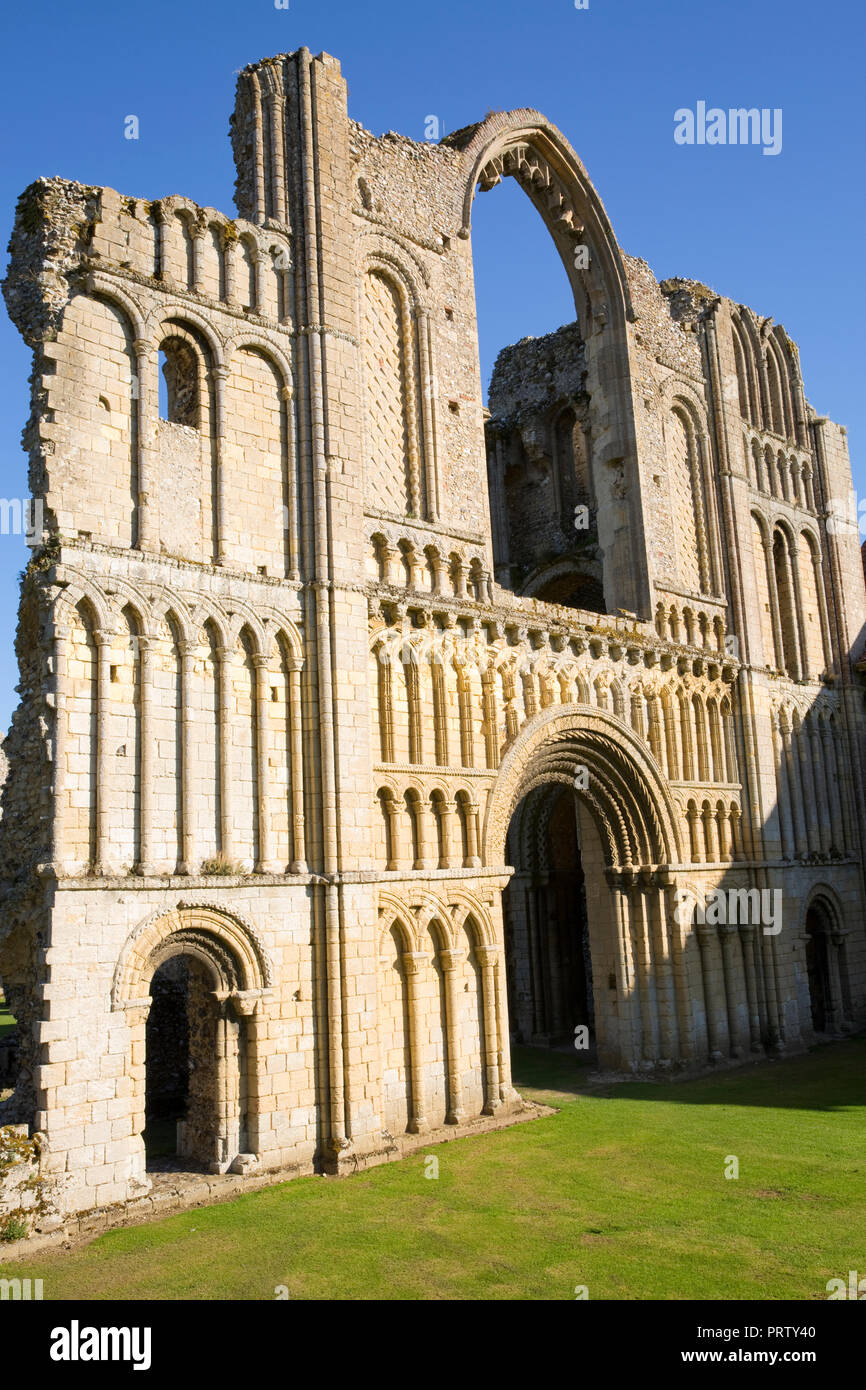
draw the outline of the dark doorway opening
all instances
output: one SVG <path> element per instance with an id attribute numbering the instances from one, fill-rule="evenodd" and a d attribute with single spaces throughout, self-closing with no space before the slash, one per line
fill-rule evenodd
<path id="1" fill-rule="evenodd" d="M 506 861 L 516 869 L 504 895 L 505 948 L 512 1041 L 528 1045 L 547 1047 L 574 1047 L 578 1028 L 584 1028 L 588 1046 L 577 1051 L 589 1061 L 594 1055 L 595 1032 L 592 971 L 584 873 L 582 865 L 575 791 L 565 786 L 556 785 L 538 788 L 523 798 L 512 819 L 506 844 Z"/>

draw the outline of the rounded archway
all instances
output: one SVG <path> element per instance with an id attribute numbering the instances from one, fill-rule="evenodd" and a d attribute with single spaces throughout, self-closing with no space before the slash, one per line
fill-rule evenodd
<path id="1" fill-rule="evenodd" d="M 841 926 L 837 908 L 824 893 L 819 892 L 810 899 L 805 915 L 804 926 L 806 977 L 808 982 L 809 1010 L 812 1031 L 818 1035 L 832 1035 L 846 1031 L 851 1005 L 845 945 L 845 934 Z"/>
<path id="2" fill-rule="evenodd" d="M 530 721 L 508 750 L 487 807 L 483 840 L 486 865 L 514 870 L 502 903 L 511 1032 L 516 1041 L 552 1046 L 569 1045 L 581 1025 L 582 1043 L 597 1047 L 598 1062 L 605 1068 L 634 1070 L 684 1060 L 694 1049 L 681 938 L 674 910 L 675 874 L 682 853 L 672 799 L 650 750 L 619 717 L 586 705 L 551 707 Z"/>
<path id="3" fill-rule="evenodd" d="M 113 1008 L 125 1012 L 130 1035 L 125 1067 L 133 1086 L 131 1099 L 134 1157 L 143 1175 L 146 1164 L 163 1168 L 181 1166 L 223 1173 L 244 1154 L 255 1154 L 259 1147 L 259 1117 L 254 1106 L 259 1065 L 255 1016 L 272 985 L 273 971 L 262 942 L 249 922 L 208 904 L 179 905 L 175 910 L 150 915 L 131 935 L 118 963 L 113 988 Z"/>

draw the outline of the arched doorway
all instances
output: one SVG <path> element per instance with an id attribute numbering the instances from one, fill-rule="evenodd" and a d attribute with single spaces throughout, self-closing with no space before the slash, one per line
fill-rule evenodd
<path id="1" fill-rule="evenodd" d="M 255 930 L 247 921 L 203 905 L 153 915 L 131 937 L 116 970 L 112 1007 L 126 1012 L 129 1032 L 126 1068 L 132 1084 L 131 1105 L 137 1174 L 143 1178 L 145 1167 L 190 1167 L 221 1173 L 260 1150 L 262 1119 L 256 1102 L 260 1091 L 258 1014 L 270 993 L 273 970 Z"/>
<path id="2" fill-rule="evenodd" d="M 850 1008 L 850 998 L 843 932 L 839 928 L 833 911 L 821 897 L 816 897 L 810 905 L 805 917 L 805 953 L 812 1029 L 816 1034 L 835 1034 L 846 1030 Z"/>
<path id="3" fill-rule="evenodd" d="M 502 898 L 510 1029 L 516 1039 L 538 1045 L 567 1045 L 583 1023 L 603 1069 L 636 1071 L 688 1061 L 703 1047 L 690 996 L 693 984 L 676 913 L 677 880 L 673 866 L 682 860 L 679 830 L 671 795 L 645 743 L 617 716 L 593 707 L 575 704 L 545 709 L 527 723 L 507 751 L 484 818 L 485 864 L 515 870 Z"/>
<path id="4" fill-rule="evenodd" d="M 575 794 L 566 787 L 554 785 L 535 789 L 522 800 L 512 818 L 506 842 L 506 861 L 516 870 L 503 895 L 504 936 L 511 1030 L 514 1040 L 525 1044 L 555 1046 L 573 1042 L 577 1026 L 586 1025 L 590 1040 L 595 1035 L 592 970 L 585 883 Z"/>

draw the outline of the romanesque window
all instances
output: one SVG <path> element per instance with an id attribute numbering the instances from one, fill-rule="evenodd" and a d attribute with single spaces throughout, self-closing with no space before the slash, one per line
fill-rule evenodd
<path id="1" fill-rule="evenodd" d="M 196 352 L 191 343 L 182 337 L 170 336 L 163 340 L 160 348 L 159 359 L 161 372 L 160 417 L 169 422 L 186 426 L 196 429 L 200 428 L 200 366 Z"/>

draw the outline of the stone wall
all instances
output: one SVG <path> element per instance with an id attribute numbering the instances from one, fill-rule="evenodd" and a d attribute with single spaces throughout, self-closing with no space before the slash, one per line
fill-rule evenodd
<path id="1" fill-rule="evenodd" d="M 806 405 L 796 349 L 780 327 L 693 281 L 656 282 L 646 263 L 622 254 L 597 193 L 566 138 L 536 111 L 499 112 L 435 145 L 368 133 L 349 119 L 339 63 L 301 50 L 243 70 L 233 122 L 238 218 L 176 196 L 148 201 L 57 179 L 39 179 L 20 198 L 5 289 L 10 314 L 33 351 L 29 486 L 45 503 L 45 534 L 23 580 L 18 643 L 22 698 L 4 747 L 10 765 L 2 796 L 0 974 L 22 1031 L 21 1077 L 4 1116 L 46 1137 L 42 1165 L 67 1213 L 123 1201 L 147 1191 L 148 1024 L 153 977 L 179 958 L 190 973 L 186 1022 L 196 1074 L 181 1131 L 181 1156 L 217 1171 L 346 1171 L 394 1152 L 395 1139 L 522 1108 L 511 1083 L 503 905 L 508 827 L 527 793 L 564 785 L 576 794 L 599 1065 L 614 1072 L 685 1071 L 806 1045 L 814 1036 L 806 947 L 814 929 L 825 935 L 833 1033 L 856 1026 L 865 1012 L 861 654 L 866 603 L 857 537 L 826 521 L 852 488 L 844 432 Z M 479 371 L 471 240 L 471 199 L 515 177 L 547 225 L 573 292 L 575 323 L 507 349 L 497 362 L 486 429 Z M 678 895 L 722 888 L 781 891 L 785 929 L 679 920 Z M 544 917 L 520 928 L 526 951 L 544 952 Z"/>

